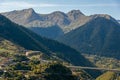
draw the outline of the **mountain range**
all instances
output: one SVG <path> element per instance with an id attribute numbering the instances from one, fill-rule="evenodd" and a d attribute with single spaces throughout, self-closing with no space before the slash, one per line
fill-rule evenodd
<path id="1" fill-rule="evenodd" d="M 40 51 L 49 56 L 56 56 L 65 61 L 70 63 L 74 65 L 85 66 L 94 66 L 94 65 L 82 56 L 79 52 L 72 48 L 56 41 L 45 38 L 40 36 L 28 29 L 20 25 L 14 23 L 5 17 L 1 15 L 0 16 L 0 39 L 4 39 L 0 41 L 1 44 L 3 43 L 1 41 L 6 40 L 8 41 L 8 45 L 5 46 L 9 46 L 12 42 L 12 46 L 17 45 L 21 47 L 20 48 L 18 47 L 14 48 L 16 49 L 25 50 L 29 50 Z M 93 74 L 95 73 L 94 72 L 90 70 L 90 71 L 87 72 L 89 73 L 93 76 L 94 75 L 94 76 L 98 76 L 99 75 L 99 71 L 98 74 Z M 11 48 L 8 50 L 12 50 L 12 47 Z M 4 49 L 7 47 L 2 48 Z M 0 45 L 1 48 L 2 45 Z M 14 52 L 14 49 L 13 50 Z"/>
<path id="2" fill-rule="evenodd" d="M 120 25 L 117 20 L 116 20 L 112 17 L 110 15 L 104 14 L 98 14 L 87 16 L 83 14 L 80 10 L 73 10 L 67 13 L 59 12 L 61 11 L 56 11 L 52 13 L 48 14 L 39 14 L 35 12 L 32 8 L 28 8 L 30 9 L 18 10 L 3 13 L 1 14 L 5 16 L 8 18 L 12 21 L 20 25 L 22 25 L 33 31 L 39 35 L 52 39 L 56 40 L 60 42 L 70 46 L 78 51 L 82 53 L 93 54 L 102 56 L 113 57 L 119 59 L 120 51 Z"/>
<path id="3" fill-rule="evenodd" d="M 63 55 L 67 55 L 66 56 L 67 57 L 69 56 L 70 57 L 71 55 L 75 56 L 73 55 L 80 55 L 80 53 L 73 49 L 63 44 L 53 40 L 50 40 L 46 38 L 41 37 L 33 32 L 27 29 L 22 26 L 20 26 L 12 22 L 8 19 L 1 15 L 0 16 L 0 37 L 10 41 L 28 50 L 38 50 L 44 52 L 44 53 L 49 55 L 50 54 L 54 53 L 59 54 L 59 56 Z M 70 59 L 71 59 L 73 58 L 68 58 L 67 59 L 71 61 Z M 78 65 L 79 65 L 79 61 L 78 63 L 75 64 Z M 66 57 L 65 56 L 64 56 L 62 57 Z"/>
<path id="4" fill-rule="evenodd" d="M 109 19 L 102 17 L 97 17 L 93 19 L 84 25 L 62 36 L 58 38 L 59 41 L 65 43 L 63 44 L 68 44 L 72 47 L 76 49 L 80 52 L 89 54 L 93 54 L 101 56 L 112 57 L 119 59 L 120 59 L 119 54 L 120 56 L 120 24 L 116 21 L 113 19 Z"/>
<path id="5" fill-rule="evenodd" d="M 59 12 L 61 11 L 56 11 L 52 13 L 48 14 L 39 14 L 35 12 L 32 8 L 28 8 L 30 9 L 19 10 L 19 11 L 17 10 L 9 12 L 3 13 L 1 14 L 3 15 L 10 19 L 12 21 L 20 25 L 22 25 L 30 29 L 38 34 L 40 34 L 42 36 L 53 39 L 57 38 L 59 36 L 63 35 L 63 34 L 68 32 L 76 28 L 81 25 L 85 24 L 86 22 L 90 20 L 90 17 L 85 16 L 83 13 L 78 10 L 73 10 L 67 13 Z"/>

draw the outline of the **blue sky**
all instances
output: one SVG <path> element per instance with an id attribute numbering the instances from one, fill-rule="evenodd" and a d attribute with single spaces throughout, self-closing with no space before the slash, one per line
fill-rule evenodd
<path id="1" fill-rule="evenodd" d="M 85 15 L 100 14 L 108 14 L 112 16 L 117 19 L 120 19 L 120 0 L 0 0 L 0 12 L 5 12 L 15 10 L 19 10 L 28 8 L 32 8 L 38 13 L 45 14 L 50 13 L 54 11 L 62 11 L 66 13 L 69 11 L 74 9 L 79 10 L 85 14 Z"/>

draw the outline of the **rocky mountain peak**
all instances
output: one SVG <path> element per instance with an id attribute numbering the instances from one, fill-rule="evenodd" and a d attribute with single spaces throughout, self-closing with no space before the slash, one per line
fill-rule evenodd
<path id="1" fill-rule="evenodd" d="M 28 17 L 26 18 L 37 15 L 35 11 L 31 8 L 27 9 L 21 10 L 22 13 L 24 13 L 25 17 Z"/>
<path id="2" fill-rule="evenodd" d="M 111 20 L 113 19 L 110 15 L 106 14 L 97 14 L 89 16 L 93 18 L 97 18 L 101 17 L 106 19 Z"/>
<path id="3" fill-rule="evenodd" d="M 118 23 L 114 18 L 107 14 L 97 14 L 89 16 L 92 18 L 90 19 L 95 19 L 98 18 L 96 19 L 102 18 L 113 21 L 114 22 L 118 24 Z"/>
<path id="4" fill-rule="evenodd" d="M 84 14 L 79 10 L 71 10 L 71 11 L 67 13 L 68 17 L 72 20 L 76 20 L 82 16 L 84 16 Z"/>
<path id="5" fill-rule="evenodd" d="M 68 12 L 68 14 L 75 14 L 73 15 L 77 14 L 81 15 L 79 14 L 84 15 L 80 10 L 70 10 L 72 11 Z"/>
<path id="6" fill-rule="evenodd" d="M 60 26 L 68 25 L 70 22 L 67 15 L 63 12 L 60 11 L 56 11 L 52 13 L 47 15 L 46 18 L 47 16 L 47 20 L 51 21 L 56 24 Z"/>
<path id="7" fill-rule="evenodd" d="M 29 9 L 20 10 L 24 12 L 35 13 L 35 11 L 31 8 L 27 8 Z"/>
<path id="8" fill-rule="evenodd" d="M 31 8 L 27 8 L 29 9 L 24 9 L 20 11 L 20 13 L 21 15 L 19 16 L 25 16 L 21 18 L 25 18 L 23 19 L 27 21 L 24 21 L 28 23 L 34 20 L 37 20 L 41 17 Z"/>
<path id="9" fill-rule="evenodd" d="M 68 16 L 64 13 L 60 11 L 56 11 L 50 14 L 51 15 L 62 17 L 64 17 Z"/>

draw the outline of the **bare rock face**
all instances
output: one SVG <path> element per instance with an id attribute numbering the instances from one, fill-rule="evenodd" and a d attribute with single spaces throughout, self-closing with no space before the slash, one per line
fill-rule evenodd
<path id="1" fill-rule="evenodd" d="M 3 13 L 4 15 L 5 16 L 14 22 L 21 25 L 25 25 L 26 23 L 30 23 L 29 22 L 37 19 L 41 17 L 40 16 L 39 17 L 31 7 L 30 9 L 26 9 L 18 11 L 17 10 L 5 13 Z"/>
<path id="2" fill-rule="evenodd" d="M 77 20 L 82 16 L 86 16 L 81 12 L 79 11 L 81 10 L 73 10 L 67 13 L 67 14 L 70 20 L 73 21 Z"/>
<path id="3" fill-rule="evenodd" d="M 17 10 L 9 12 L 3 13 L 2 14 L 14 22 L 18 24 L 23 25 L 27 27 L 48 27 L 52 26 L 57 25 L 62 29 L 64 30 L 62 31 L 66 31 L 63 29 L 67 27 L 65 26 L 69 26 L 78 21 L 84 21 L 85 17 L 86 18 L 84 14 L 78 10 L 73 10 L 67 13 L 68 14 L 58 11 L 56 11 L 52 13 L 48 14 L 39 14 L 35 12 L 32 8 L 28 8 L 30 9 L 26 9 L 17 11 Z M 80 22 L 79 24 L 81 24 Z"/>

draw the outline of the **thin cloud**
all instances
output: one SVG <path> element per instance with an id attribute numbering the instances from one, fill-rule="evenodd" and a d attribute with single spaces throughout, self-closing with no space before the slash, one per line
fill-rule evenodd
<path id="1" fill-rule="evenodd" d="M 119 5 L 115 3 L 111 4 L 86 4 L 80 5 L 78 6 L 89 7 L 113 7 L 116 6 L 114 7 L 119 6 Z"/>
<path id="2" fill-rule="evenodd" d="M 20 1 L 16 1 L 14 2 L 4 2 L 0 3 L 0 7 L 9 7 L 7 8 L 12 7 L 16 7 L 14 6 L 22 8 L 34 7 L 32 8 L 37 7 L 108 7 L 106 6 L 110 7 L 111 6 L 112 7 L 117 6 L 119 5 L 114 3 L 112 4 L 83 4 L 75 5 L 61 4 L 56 4 L 42 3 L 38 4 L 40 3 L 31 3 Z"/>
<path id="3" fill-rule="evenodd" d="M 18 9 L 16 10 L 20 9 L 31 8 L 46 8 L 59 7 L 67 8 L 78 7 L 115 7 L 120 6 L 120 5 L 116 3 L 110 4 L 100 4 L 102 3 L 98 4 L 78 4 L 80 5 L 76 4 L 78 5 L 70 4 L 57 4 L 43 3 L 33 3 L 22 1 L 14 1 L 10 2 L 1 2 L 0 5 L 0 12 L 4 12 L 14 10 Z"/>
<path id="4" fill-rule="evenodd" d="M 24 6 L 24 8 L 29 7 L 50 7 L 59 6 L 56 4 L 48 4 L 44 3 L 38 4 L 25 2 L 2 2 L 4 3 L 0 3 L 0 6 L 3 7 L 15 7 L 15 6 L 23 8 Z"/>

